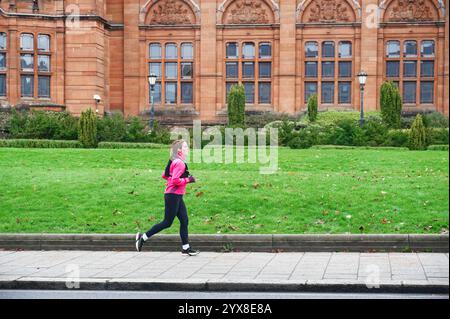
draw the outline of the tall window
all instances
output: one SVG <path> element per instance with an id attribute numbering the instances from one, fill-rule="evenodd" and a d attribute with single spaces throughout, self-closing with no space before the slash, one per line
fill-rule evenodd
<path id="1" fill-rule="evenodd" d="M 4 97 L 7 95 L 6 88 L 6 82 L 7 60 L 7 38 L 6 33 L 0 32 L 0 97 Z"/>
<path id="2" fill-rule="evenodd" d="M 435 42 L 432 40 L 422 40 L 410 39 L 402 42 L 397 40 L 390 40 L 386 42 L 385 79 L 394 81 L 398 86 L 402 95 L 404 103 L 408 105 L 430 104 L 434 103 L 435 73 Z"/>
<path id="3" fill-rule="evenodd" d="M 170 105 L 193 104 L 193 65 L 194 53 L 193 44 L 189 42 L 185 42 L 177 43 L 170 42 L 166 43 L 149 43 L 149 56 L 148 60 L 149 68 L 149 74 L 153 73 L 157 75 L 157 81 L 155 85 L 153 94 L 154 98 L 154 103 L 159 104 Z"/>
<path id="4" fill-rule="evenodd" d="M 232 86 L 239 83 L 243 84 L 245 92 L 245 99 L 247 104 L 271 104 L 272 98 L 272 45 L 268 42 L 261 42 L 257 43 L 249 42 L 244 42 L 240 44 L 236 42 L 227 42 L 225 49 L 225 59 L 226 97 Z"/>
<path id="5" fill-rule="evenodd" d="M 304 88 L 304 103 L 306 104 L 309 98 L 313 94 L 317 94 L 320 88 L 319 102 L 323 104 L 351 104 L 351 90 L 353 78 L 352 45 L 352 41 L 342 41 L 338 42 L 330 41 L 324 41 L 320 43 L 316 41 L 305 41 Z"/>
<path id="6" fill-rule="evenodd" d="M 21 82 L 21 97 L 27 97 L 50 98 L 51 68 L 50 70 L 51 62 L 50 36 L 45 34 L 38 34 L 36 38 L 32 33 L 22 33 L 20 39 L 20 50 L 21 72 L 20 80 Z"/>

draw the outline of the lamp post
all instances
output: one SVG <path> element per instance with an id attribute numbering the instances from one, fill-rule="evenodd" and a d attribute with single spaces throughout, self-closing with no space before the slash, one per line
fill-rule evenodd
<path id="1" fill-rule="evenodd" d="M 150 86 L 150 92 L 151 104 L 151 108 L 150 127 L 150 131 L 153 131 L 154 123 L 154 95 L 153 97 L 154 88 L 156 81 L 157 77 L 155 74 L 151 73 L 148 77 L 148 81 Z"/>
<path id="2" fill-rule="evenodd" d="M 364 123 L 364 105 L 363 101 L 364 95 L 364 89 L 366 82 L 368 74 L 366 72 L 362 71 L 360 71 L 357 76 L 358 76 L 358 78 L 360 86 L 360 120 L 359 120 L 361 127 Z"/>

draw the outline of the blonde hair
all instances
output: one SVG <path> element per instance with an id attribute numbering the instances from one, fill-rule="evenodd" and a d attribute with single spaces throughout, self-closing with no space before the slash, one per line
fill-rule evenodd
<path id="1" fill-rule="evenodd" d="M 175 160 L 175 159 L 179 158 L 178 153 L 179 150 L 182 149 L 183 143 L 185 143 L 186 142 L 182 139 L 178 139 L 180 140 L 176 140 L 172 143 L 170 151 L 170 158 L 171 160 Z"/>

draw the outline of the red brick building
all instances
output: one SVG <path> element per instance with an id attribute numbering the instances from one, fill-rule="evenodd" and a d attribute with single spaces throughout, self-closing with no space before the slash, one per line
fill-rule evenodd
<path id="1" fill-rule="evenodd" d="M 194 118 L 215 122 L 223 119 L 226 112 L 226 91 L 234 83 L 243 83 L 246 90 L 246 109 L 250 111 L 268 111 L 296 113 L 305 109 L 305 102 L 310 94 L 318 93 L 321 109 L 359 109 L 360 101 L 359 86 L 356 74 L 363 69 L 369 75 L 364 96 L 365 109 L 379 109 L 379 89 L 384 80 L 391 79 L 399 85 L 406 110 L 437 110 L 448 115 L 449 103 L 449 48 L 448 1 L 436 0 L 0 0 L 0 104 L 11 106 L 26 104 L 42 107 L 65 108 L 76 115 L 86 108 L 97 106 L 92 96 L 97 93 L 103 100 L 97 105 L 100 115 L 105 111 L 120 111 L 127 115 L 148 115 L 150 105 L 148 77 L 150 71 L 158 75 L 154 95 L 156 115 L 179 122 L 188 121 Z"/>

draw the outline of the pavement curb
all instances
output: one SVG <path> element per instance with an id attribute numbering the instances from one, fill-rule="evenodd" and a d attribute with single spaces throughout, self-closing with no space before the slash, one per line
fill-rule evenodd
<path id="1" fill-rule="evenodd" d="M 217 252 L 222 251 L 283 252 L 449 252 L 449 234 L 373 234 L 355 235 L 344 234 L 334 235 L 328 234 L 306 235 L 302 234 L 298 235 L 283 234 L 273 235 L 254 235 L 192 234 L 189 239 L 192 246 L 202 251 L 212 251 Z M 135 234 L 0 234 L 0 250 L 50 250 L 129 251 L 134 251 Z M 180 240 L 179 235 L 155 235 L 144 246 L 144 251 L 180 251 Z"/>
<path id="2" fill-rule="evenodd" d="M 253 280 L 242 282 L 235 281 L 201 280 L 187 280 L 179 281 L 175 280 L 141 279 L 81 279 L 79 283 L 79 289 L 66 287 L 67 278 L 37 278 L 23 277 L 15 280 L 0 279 L 0 289 L 25 289 L 48 290 L 114 290 L 137 291 L 179 291 L 242 292 L 322 292 L 383 293 L 402 293 L 445 294 L 449 294 L 449 287 L 448 283 L 432 283 L 408 281 L 400 281 L 381 283 L 379 287 L 369 288 L 364 282 L 348 280 L 331 280 L 281 281 Z"/>

